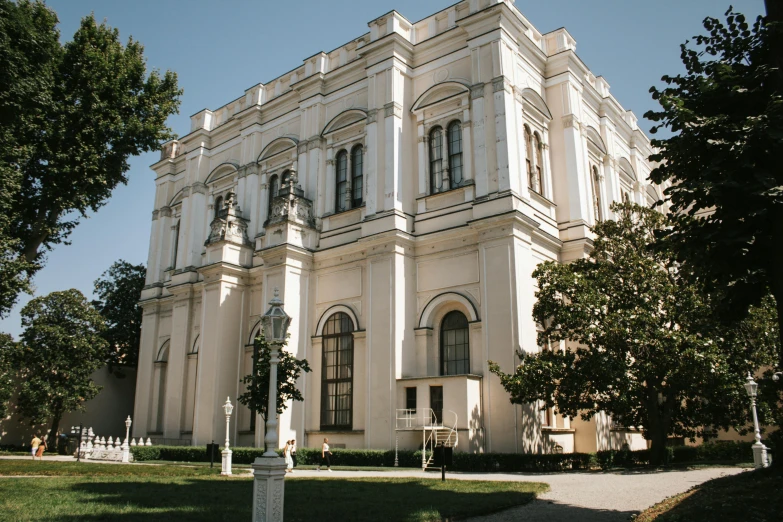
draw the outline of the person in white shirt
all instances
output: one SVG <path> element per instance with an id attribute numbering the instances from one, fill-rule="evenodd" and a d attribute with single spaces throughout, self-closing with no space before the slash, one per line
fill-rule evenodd
<path id="1" fill-rule="evenodd" d="M 328 442 L 328 438 L 324 438 L 324 441 L 322 445 L 322 456 L 321 465 L 318 466 L 317 471 L 320 471 L 322 465 L 326 462 L 327 471 L 332 472 L 331 467 L 331 457 L 332 455 L 330 451 Z"/>

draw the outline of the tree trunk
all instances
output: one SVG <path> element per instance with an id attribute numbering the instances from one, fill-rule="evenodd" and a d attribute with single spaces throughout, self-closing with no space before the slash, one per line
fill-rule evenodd
<path id="1" fill-rule="evenodd" d="M 57 451 L 56 442 L 56 438 L 57 432 L 62 415 L 63 414 L 59 412 L 54 414 L 47 442 L 47 451 Z"/>
<path id="2" fill-rule="evenodd" d="M 666 446 L 668 434 L 668 415 L 661 411 L 661 408 L 665 408 L 665 402 L 662 406 L 658 401 L 658 392 L 651 388 L 648 392 L 647 404 L 648 416 L 648 425 L 646 429 L 651 441 L 650 452 L 650 464 L 654 466 L 659 466 L 667 462 L 667 455 Z"/>

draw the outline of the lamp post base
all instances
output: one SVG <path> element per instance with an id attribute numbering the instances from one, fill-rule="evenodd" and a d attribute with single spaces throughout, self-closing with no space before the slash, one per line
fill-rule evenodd
<path id="1" fill-rule="evenodd" d="M 756 469 L 761 468 L 765 468 L 770 465 L 768 449 L 765 445 L 760 442 L 757 442 L 752 445 L 753 456 L 754 460 L 754 466 Z"/>
<path id="2" fill-rule="evenodd" d="M 286 465 L 284 458 L 276 457 L 257 457 L 252 465 L 254 478 L 253 505 L 253 522 L 283 522 L 284 484 Z"/>
<path id="3" fill-rule="evenodd" d="M 229 449 L 225 449 L 221 452 L 222 456 L 222 464 L 221 475 L 232 475 L 232 451 Z"/>

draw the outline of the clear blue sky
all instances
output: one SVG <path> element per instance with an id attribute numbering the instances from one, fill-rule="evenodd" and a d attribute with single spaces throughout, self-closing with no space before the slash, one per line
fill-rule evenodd
<path id="1" fill-rule="evenodd" d="M 189 116 L 205 108 L 216 108 L 242 95 L 245 89 L 260 82 L 266 82 L 302 64 L 302 60 L 322 50 L 329 51 L 368 31 L 367 22 L 393 9 L 415 22 L 454 3 L 450 0 L 374 0 L 344 1 L 302 0 L 294 1 L 242 0 L 48 0 L 48 4 L 59 14 L 62 40 L 70 40 L 82 17 L 90 13 L 119 29 L 123 41 L 130 35 L 144 44 L 149 68 L 174 70 L 184 91 L 180 114 L 172 117 L 168 123 L 179 136 L 189 132 Z M 700 21 L 706 16 L 720 17 L 730 4 L 752 19 L 763 12 L 763 0 L 536 0 L 516 0 L 517 7 L 542 34 L 564 26 L 577 41 L 577 53 L 595 75 L 605 76 L 620 104 L 636 113 L 645 132 L 651 126 L 641 116 L 654 106 L 647 89 L 664 75 L 680 72 L 679 44 L 693 35 L 704 33 Z M 91 218 L 83 221 L 71 236 L 72 245 L 59 245 L 49 254 L 46 266 L 35 278 L 36 295 L 44 295 L 52 291 L 77 288 L 90 297 L 95 279 L 114 262 L 121 258 L 134 263 L 146 263 L 154 192 L 153 172 L 147 167 L 158 159 L 157 152 L 130 159 L 129 185 L 117 187 L 110 202 Z M 22 331 L 18 311 L 31 297 L 22 296 L 12 314 L 0 323 L 0 330 L 17 336 Z"/>

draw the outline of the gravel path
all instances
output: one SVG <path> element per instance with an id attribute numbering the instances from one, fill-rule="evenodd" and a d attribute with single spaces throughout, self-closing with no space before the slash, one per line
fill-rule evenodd
<path id="1" fill-rule="evenodd" d="M 635 514 L 669 497 L 687 490 L 710 479 L 742 472 L 743 468 L 719 468 L 715 467 L 683 471 L 646 471 L 527 474 L 517 473 L 447 473 L 447 479 L 545 482 L 550 485 L 550 490 L 529 504 L 490 515 L 471 518 L 469 522 L 566 522 L 627 522 Z M 388 471 L 368 472 L 346 471 L 322 472 L 299 470 L 293 476 L 309 477 L 314 476 L 347 477 L 403 477 L 436 478 L 436 474 L 417 471 Z"/>

